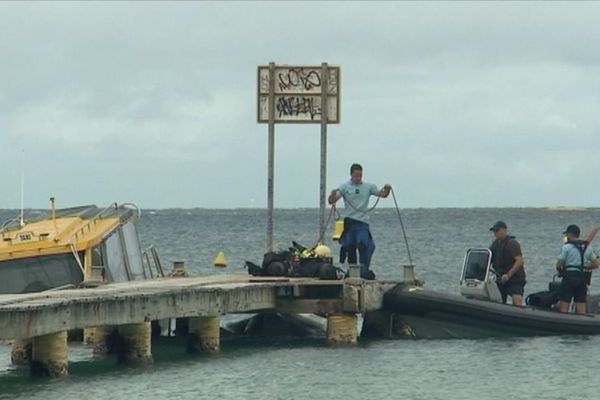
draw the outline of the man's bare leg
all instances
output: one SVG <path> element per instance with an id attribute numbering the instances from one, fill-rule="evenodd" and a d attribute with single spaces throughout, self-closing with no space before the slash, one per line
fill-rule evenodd
<path id="1" fill-rule="evenodd" d="M 512 305 L 517 306 L 522 306 L 523 302 L 523 298 L 522 295 L 513 294 L 512 296 L 511 294 Z"/>
<path id="2" fill-rule="evenodd" d="M 586 314 L 586 303 L 575 303 L 575 307 L 577 315 L 578 314 Z"/>

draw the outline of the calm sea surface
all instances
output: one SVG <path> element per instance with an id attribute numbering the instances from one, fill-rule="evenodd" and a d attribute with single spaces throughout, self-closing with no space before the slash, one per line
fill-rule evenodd
<path id="1" fill-rule="evenodd" d="M 426 340 L 362 341 L 354 348 L 328 348 L 320 338 L 264 340 L 235 339 L 223 342 L 221 355 L 211 357 L 186 355 L 180 339 L 161 338 L 154 346 L 155 365 L 144 368 L 118 367 L 114 358 L 94 359 L 89 348 L 70 346 L 70 377 L 58 380 L 30 379 L 28 371 L 10 366 L 10 346 L 0 344 L 0 399 L 263 399 L 462 399 L 600 399 L 600 382 L 596 373 L 600 366 L 600 337 L 588 336 L 551 337 L 471 340 Z M 523 246 L 528 281 L 525 294 L 545 289 L 552 278 L 555 259 L 561 244 L 562 232 L 568 224 L 577 223 L 585 234 L 595 224 L 600 224 L 600 209 L 574 211 L 537 209 L 416 209 L 402 211 L 417 277 L 426 282 L 426 287 L 447 292 L 456 292 L 462 260 L 467 247 L 488 247 L 492 238 L 487 229 L 498 219 L 503 219 Z M 174 210 L 145 210 L 138 226 L 143 246 L 153 244 L 158 248 L 163 264 L 168 267 L 174 261 L 184 261 L 192 274 L 206 274 L 242 271 L 244 260 L 261 261 L 265 245 L 266 211 L 256 209 L 227 210 L 178 209 Z M 397 214 L 394 209 L 377 209 L 371 216 L 372 231 L 377 246 L 372 267 L 379 278 L 400 278 L 402 265 L 408 262 Z M 286 248 L 295 240 L 308 246 L 317 241 L 317 211 L 309 209 L 275 211 L 275 247 Z M 215 270 L 211 262 L 218 251 L 225 251 L 229 264 L 226 270 Z M 0 222 L 17 214 L 15 210 L 0 210 Z M 600 274 L 595 273 L 591 292 L 600 292 Z M 327 242 L 337 254 L 338 245 L 331 242 L 328 228 Z"/>

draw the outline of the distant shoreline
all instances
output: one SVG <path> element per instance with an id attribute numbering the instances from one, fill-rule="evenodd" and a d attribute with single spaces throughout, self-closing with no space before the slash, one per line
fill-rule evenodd
<path id="1" fill-rule="evenodd" d="M 454 207 L 401 207 L 402 210 L 495 210 L 540 210 L 556 212 L 573 212 L 596 211 L 600 211 L 600 206 L 594 207 L 562 206 L 484 206 Z M 267 208 L 251 207 L 217 208 L 207 207 L 178 207 L 150 208 L 139 207 L 145 211 L 188 211 L 195 210 L 218 211 L 238 211 L 242 210 L 267 211 Z M 319 207 L 276 207 L 274 211 L 291 211 L 298 210 L 307 211 L 311 210 L 318 211 Z M 48 209 L 42 208 L 25 208 L 24 212 L 44 212 Z M 0 208 L 1 212 L 20 212 L 20 209 L 6 208 Z M 381 206 L 374 210 L 394 210 L 394 207 L 385 207 Z M 345 207 L 339 207 L 341 211 Z"/>

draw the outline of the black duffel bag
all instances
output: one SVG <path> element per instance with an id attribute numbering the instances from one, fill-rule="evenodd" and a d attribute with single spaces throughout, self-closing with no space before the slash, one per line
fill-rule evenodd
<path id="1" fill-rule="evenodd" d="M 291 252 L 285 250 L 265 253 L 263 259 L 262 266 L 263 272 L 265 276 L 287 276 L 291 268 Z"/>
<path id="2" fill-rule="evenodd" d="M 533 307 L 550 310 L 555 303 L 559 300 L 559 295 L 557 290 L 555 291 L 542 291 L 530 294 L 526 298 L 526 304 Z"/>
<path id="3" fill-rule="evenodd" d="M 291 274 L 292 276 L 307 277 L 315 277 L 323 279 L 337 279 L 337 270 L 333 265 L 331 257 L 306 257 L 304 258 L 300 258 L 299 263 L 293 267 Z"/>
<path id="4" fill-rule="evenodd" d="M 264 254 L 263 261 L 261 266 L 255 264 L 250 261 L 246 261 L 245 264 L 249 274 L 255 276 L 288 276 L 291 269 L 291 253 L 288 251 L 278 251 L 276 252 L 269 252 Z"/>

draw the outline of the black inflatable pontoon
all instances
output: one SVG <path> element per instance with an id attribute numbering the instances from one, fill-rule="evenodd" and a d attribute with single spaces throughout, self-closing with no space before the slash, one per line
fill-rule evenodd
<path id="1" fill-rule="evenodd" d="M 554 311 L 529 307 L 518 307 L 501 303 L 500 295 L 495 282 L 495 275 L 490 267 L 490 252 L 486 249 L 470 249 L 466 255 L 461 276 L 460 289 L 461 295 L 457 295 L 432 291 L 415 285 L 401 284 L 384 295 L 383 309 L 399 319 L 404 333 L 408 332 L 409 336 L 431 338 L 469 337 L 536 336 L 540 335 L 600 334 L 600 314 L 587 314 L 583 315 L 565 314 Z M 588 297 L 588 312 L 598 309 L 600 295 Z"/>
<path id="2" fill-rule="evenodd" d="M 600 334 L 600 316 L 595 314 L 578 315 L 525 307 L 520 307 L 472 298 L 426 290 L 419 287 L 400 285 L 384 295 L 384 310 L 397 315 L 410 328 L 411 336 L 430 338 L 463 337 L 493 337 L 583 334 Z"/>

